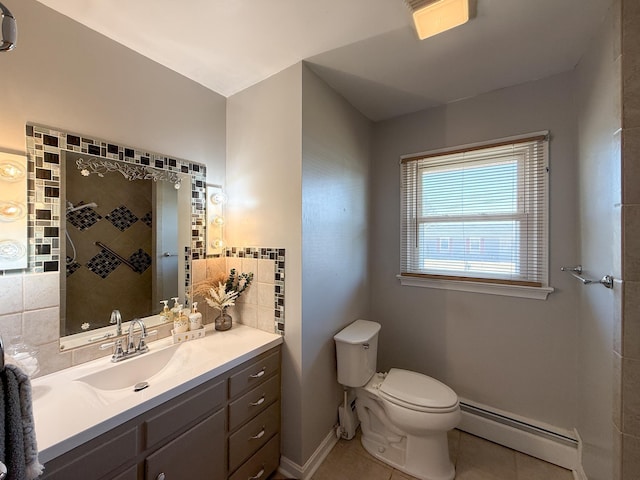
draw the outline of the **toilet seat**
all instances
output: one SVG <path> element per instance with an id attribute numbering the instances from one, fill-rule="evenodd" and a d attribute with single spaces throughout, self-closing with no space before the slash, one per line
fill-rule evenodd
<path id="1" fill-rule="evenodd" d="M 402 407 L 421 412 L 444 413 L 458 409 L 458 398 L 456 394 L 451 388 L 435 379 L 419 373 L 401 369 L 392 368 L 378 387 L 379 396 L 385 400 Z"/>

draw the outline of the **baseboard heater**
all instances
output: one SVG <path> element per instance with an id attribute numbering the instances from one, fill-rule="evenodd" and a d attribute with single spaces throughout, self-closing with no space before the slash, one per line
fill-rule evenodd
<path id="1" fill-rule="evenodd" d="M 577 449 L 578 447 L 578 440 L 574 438 L 533 425 L 517 419 L 466 403 L 460 402 L 461 411 L 519 430 L 541 437 L 543 437 L 555 442 Z"/>

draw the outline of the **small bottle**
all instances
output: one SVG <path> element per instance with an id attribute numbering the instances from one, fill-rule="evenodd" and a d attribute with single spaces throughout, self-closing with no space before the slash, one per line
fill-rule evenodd
<path id="1" fill-rule="evenodd" d="M 164 317 L 165 317 L 165 322 L 168 322 L 173 321 L 173 314 L 171 310 L 169 309 L 168 304 L 168 300 L 163 300 L 159 303 L 163 303 L 164 305 L 162 312 L 159 314 Z"/>
<path id="2" fill-rule="evenodd" d="M 178 304 L 171 310 L 175 311 L 177 308 L 177 313 L 174 312 L 174 317 L 173 321 L 174 329 L 174 333 L 183 333 L 189 330 L 189 320 L 187 316 L 183 313 L 182 309 L 182 305 Z"/>
<path id="3" fill-rule="evenodd" d="M 197 306 L 198 302 L 193 302 L 192 310 L 188 317 L 189 317 L 189 330 L 198 330 L 202 328 L 202 314 L 197 310 Z"/>

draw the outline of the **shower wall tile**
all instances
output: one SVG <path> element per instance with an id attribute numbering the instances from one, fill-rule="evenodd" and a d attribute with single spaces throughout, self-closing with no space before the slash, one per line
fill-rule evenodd
<path id="1" fill-rule="evenodd" d="M 626 358 L 640 360 L 640 282 L 632 281 L 624 281 L 623 298 L 623 302 L 622 345 L 622 355 Z"/>
<path id="2" fill-rule="evenodd" d="M 622 434 L 622 441 L 621 456 L 623 460 L 622 469 L 622 480 L 637 480 L 640 476 L 640 438 L 630 435 Z"/>
<path id="3" fill-rule="evenodd" d="M 640 188 L 637 187 L 640 183 L 640 158 L 638 155 L 640 152 L 640 128 L 625 128 L 622 132 L 622 154 L 624 175 L 622 175 L 622 196 L 624 204 L 640 204 Z"/>
<path id="4" fill-rule="evenodd" d="M 623 124 L 625 128 L 634 127 L 640 127 L 640 27 L 640 2 L 629 0 L 623 1 L 622 20 L 622 49 L 623 57 L 622 71 L 623 93 Z"/>
<path id="5" fill-rule="evenodd" d="M 23 279 L 22 275 L 12 275 L 8 276 L 0 277 L 0 315 L 4 314 L 22 312 L 23 308 Z"/>
<path id="6" fill-rule="evenodd" d="M 60 315 L 60 309 L 57 307 L 23 312 L 23 335 L 29 339 L 29 343 L 36 345 L 40 345 L 58 341 L 59 337 Z"/>
<path id="7" fill-rule="evenodd" d="M 625 282 L 624 282 L 618 278 L 614 278 L 613 293 L 614 298 L 613 303 L 613 316 L 612 314 L 613 322 L 613 351 L 619 355 L 622 355 L 623 320 L 624 310 L 623 301 L 624 303 L 624 292 Z"/>
<path id="8" fill-rule="evenodd" d="M 640 205 L 623 205 L 622 210 L 622 233 L 623 237 L 622 242 L 623 260 L 623 280 L 629 280 L 640 281 Z"/>
<path id="9" fill-rule="evenodd" d="M 640 390 L 640 361 L 629 359 L 623 356 L 622 361 L 622 432 L 628 435 L 632 435 L 640 437 L 640 397 L 638 393 Z"/>
<path id="10" fill-rule="evenodd" d="M 613 355 L 613 398 L 612 413 L 613 423 L 616 428 L 621 431 L 623 422 L 622 417 L 622 400 L 621 383 L 620 379 L 622 378 L 622 357 L 618 354 L 614 352 Z"/>

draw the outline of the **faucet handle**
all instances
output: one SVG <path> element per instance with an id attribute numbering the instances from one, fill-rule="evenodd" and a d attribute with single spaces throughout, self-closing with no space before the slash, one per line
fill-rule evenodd
<path id="1" fill-rule="evenodd" d="M 137 351 L 138 350 L 141 352 L 145 352 L 149 349 L 147 345 L 146 346 L 145 338 L 149 337 L 150 336 L 154 336 L 158 334 L 158 330 L 153 330 L 153 331 L 142 333 L 138 343 Z"/>

